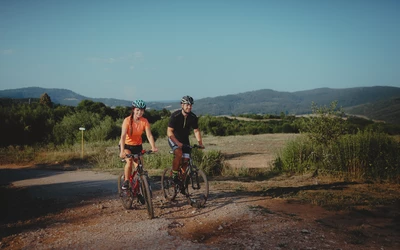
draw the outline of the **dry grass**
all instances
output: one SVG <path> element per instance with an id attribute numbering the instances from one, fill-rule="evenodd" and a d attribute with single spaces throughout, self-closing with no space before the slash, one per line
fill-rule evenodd
<path id="1" fill-rule="evenodd" d="M 203 141 L 208 150 L 220 150 L 225 156 L 225 160 L 228 165 L 233 168 L 243 168 L 247 169 L 258 168 L 271 168 L 271 165 L 279 152 L 285 145 L 287 141 L 299 136 L 298 134 L 261 134 L 259 135 L 227 136 L 226 137 L 206 136 Z"/>

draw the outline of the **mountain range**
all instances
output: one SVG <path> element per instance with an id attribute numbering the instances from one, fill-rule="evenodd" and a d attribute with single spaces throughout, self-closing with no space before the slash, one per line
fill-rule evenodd
<path id="1" fill-rule="evenodd" d="M 282 112 L 286 114 L 298 115 L 311 113 L 311 106 L 313 102 L 319 106 L 328 105 L 333 101 L 337 101 L 339 106 L 348 114 L 364 116 L 376 120 L 380 120 L 396 124 L 400 124 L 400 88 L 396 87 L 380 86 L 372 87 L 361 87 L 337 89 L 329 88 L 322 88 L 293 92 L 281 92 L 268 89 L 264 89 L 229 95 L 204 98 L 196 100 L 192 111 L 199 115 L 229 115 L 252 114 L 274 114 L 278 115 Z M 25 88 L 0 90 L 0 98 L 22 99 L 33 98 L 39 98 L 43 93 L 47 93 L 50 97 L 53 103 L 64 105 L 75 106 L 83 100 L 91 100 L 95 102 L 101 102 L 110 107 L 121 106 L 130 106 L 132 101 L 109 98 L 92 98 L 83 96 L 67 89 L 59 89 L 32 87 Z M 179 99 L 175 102 L 147 102 L 147 107 L 158 110 L 164 109 L 173 110 L 179 108 Z"/>

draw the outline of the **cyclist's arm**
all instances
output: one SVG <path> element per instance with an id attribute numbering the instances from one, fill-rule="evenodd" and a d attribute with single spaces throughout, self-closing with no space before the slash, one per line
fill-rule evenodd
<path id="1" fill-rule="evenodd" d="M 202 142 L 202 138 L 201 134 L 200 129 L 194 129 L 194 134 L 197 140 L 200 147 L 204 148 L 204 146 Z"/>
<path id="2" fill-rule="evenodd" d="M 119 143 L 120 149 L 120 158 L 125 158 L 125 151 L 124 153 L 125 147 L 125 143 L 127 131 L 127 127 L 125 125 L 125 120 L 122 125 L 121 135 Z"/>
<path id="3" fill-rule="evenodd" d="M 155 143 L 154 138 L 151 131 L 150 124 L 148 127 L 147 125 L 145 129 L 147 138 L 151 146 L 153 152 L 157 152 L 158 150 L 155 145 Z"/>
<path id="4" fill-rule="evenodd" d="M 183 144 L 177 140 L 174 134 L 174 129 L 172 127 L 168 127 L 167 130 L 167 134 L 168 138 L 170 138 L 177 146 L 178 144 L 178 147 L 182 148 Z"/>

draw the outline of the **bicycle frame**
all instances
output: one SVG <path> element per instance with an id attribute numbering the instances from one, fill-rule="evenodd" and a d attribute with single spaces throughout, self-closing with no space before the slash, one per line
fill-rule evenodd
<path id="1" fill-rule="evenodd" d="M 137 198 L 138 202 L 143 205 L 146 204 L 148 212 L 150 219 L 154 218 L 154 214 L 152 202 L 152 192 L 147 171 L 144 172 L 143 165 L 140 157 L 146 153 L 149 154 L 152 152 L 151 150 L 147 151 L 143 150 L 143 151 L 137 154 L 126 154 L 127 158 L 132 157 L 137 164 L 138 164 L 136 168 L 132 170 L 131 174 L 129 176 L 129 188 L 122 191 L 121 184 L 125 178 L 123 173 L 121 174 L 118 180 L 118 185 L 119 195 L 121 199 L 123 205 L 125 209 L 129 209 L 132 207 L 133 199 Z M 124 159 L 121 161 L 126 162 L 126 160 Z"/>
<path id="2" fill-rule="evenodd" d="M 166 168 L 163 173 L 161 182 L 162 188 L 164 194 L 164 198 L 170 201 L 174 200 L 178 193 L 182 193 L 187 199 L 190 205 L 194 207 L 203 207 L 207 199 L 209 190 L 207 177 L 204 172 L 195 165 L 194 166 L 191 151 L 188 156 L 188 161 L 186 167 L 183 166 L 183 157 L 180 163 L 178 170 L 181 184 L 174 184 L 172 176 L 172 168 Z M 201 148 L 197 145 L 189 146 L 190 145 L 185 145 L 185 147 L 194 148 Z M 171 150 L 170 153 L 174 153 Z"/>

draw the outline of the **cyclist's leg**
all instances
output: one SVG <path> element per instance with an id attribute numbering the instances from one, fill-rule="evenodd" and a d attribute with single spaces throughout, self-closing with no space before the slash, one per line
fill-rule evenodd
<path id="1" fill-rule="evenodd" d="M 133 154 L 139 154 L 143 149 L 142 145 L 125 145 L 125 147 L 129 149 L 132 155 Z M 132 173 L 132 164 L 134 168 L 136 168 L 138 164 L 135 159 L 131 158 L 130 158 L 132 161 L 130 169 L 130 172 L 128 173 Z"/>
<path id="2" fill-rule="evenodd" d="M 126 188 L 126 182 L 129 181 L 129 177 L 131 172 L 132 172 L 132 162 L 133 162 L 132 158 L 125 158 L 124 176 L 124 182 L 123 184 Z M 132 154 L 130 146 L 125 144 L 124 154 Z"/>
<path id="3" fill-rule="evenodd" d="M 173 150 L 174 156 L 172 164 L 172 167 L 173 177 L 177 177 L 180 163 L 182 156 L 182 149 L 177 146 L 169 137 L 168 139 L 168 143 L 172 150 Z"/>
<path id="4" fill-rule="evenodd" d="M 182 149 L 182 157 L 181 162 L 182 160 L 182 165 L 183 173 L 186 172 L 186 169 L 189 163 L 191 151 L 191 149 L 187 147 L 186 147 Z"/>

